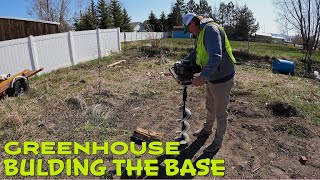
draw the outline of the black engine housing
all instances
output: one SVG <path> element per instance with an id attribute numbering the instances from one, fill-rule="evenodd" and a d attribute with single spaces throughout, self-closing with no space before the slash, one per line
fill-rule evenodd
<path id="1" fill-rule="evenodd" d="M 173 67 L 174 72 L 177 76 L 179 81 L 180 81 L 180 84 L 185 85 L 190 85 L 192 82 L 193 77 L 194 79 L 194 74 L 201 72 L 201 68 L 200 66 L 195 63 L 197 62 L 190 60 L 186 60 L 184 59 L 180 61 L 175 63 Z"/>

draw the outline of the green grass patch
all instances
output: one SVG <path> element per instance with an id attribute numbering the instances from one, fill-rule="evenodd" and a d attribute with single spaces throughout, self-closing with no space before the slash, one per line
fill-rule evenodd
<path id="1" fill-rule="evenodd" d="M 230 43 L 233 49 L 244 49 L 247 50 L 248 48 L 250 53 L 251 52 L 252 52 L 261 56 L 268 56 L 278 58 L 286 59 L 294 61 L 297 61 L 304 57 L 304 53 L 299 47 L 291 45 L 271 44 L 255 42 L 249 42 L 249 48 L 248 47 L 248 42 L 240 41 L 231 41 Z M 320 54 L 318 51 L 313 53 L 313 60 L 320 61 Z"/>
<path id="2" fill-rule="evenodd" d="M 304 78 L 274 74 L 264 69 L 260 69 L 252 67 L 246 66 L 238 66 L 237 71 L 238 77 L 236 78 L 237 82 L 234 90 L 241 93 L 241 92 L 246 93 L 248 92 L 254 94 L 255 98 L 253 102 L 255 106 L 259 106 L 260 108 L 264 108 L 266 104 L 271 102 L 278 101 L 289 104 L 297 108 L 298 111 L 301 115 L 306 117 L 309 121 L 318 125 L 320 124 L 320 111 L 316 110 L 320 108 L 320 92 L 316 90 L 320 88 L 320 83 L 313 80 L 309 80 Z"/>

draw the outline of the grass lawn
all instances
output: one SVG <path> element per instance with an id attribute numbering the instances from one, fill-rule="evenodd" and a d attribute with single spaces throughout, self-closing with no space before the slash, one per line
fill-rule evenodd
<path id="1" fill-rule="evenodd" d="M 281 58 L 290 60 L 297 61 L 303 57 L 304 57 L 303 51 L 298 47 L 296 47 L 292 45 L 269 44 L 256 42 L 249 42 L 249 51 L 250 51 L 261 56 L 266 56 L 266 55 L 270 57 Z M 231 46 L 235 49 L 248 49 L 248 42 L 238 41 L 231 41 Z M 313 53 L 313 59 L 317 61 L 320 61 L 320 52 L 318 51 Z"/>

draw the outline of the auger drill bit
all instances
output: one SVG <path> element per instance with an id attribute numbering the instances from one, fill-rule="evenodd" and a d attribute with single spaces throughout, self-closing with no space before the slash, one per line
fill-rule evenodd
<path id="1" fill-rule="evenodd" d="M 181 145 L 185 145 L 188 144 L 189 140 L 190 142 L 190 136 L 186 133 L 180 133 L 179 136 L 176 137 L 175 140 L 180 142 Z"/>
<path id="2" fill-rule="evenodd" d="M 176 133 L 179 133 L 184 132 L 184 133 L 190 130 L 190 123 L 186 121 L 191 117 L 191 111 L 189 109 L 185 108 L 186 114 L 185 112 L 185 117 L 182 118 L 184 119 L 178 119 L 177 122 L 180 122 L 182 126 L 181 131 L 176 131 Z"/>
<path id="3" fill-rule="evenodd" d="M 190 129 L 190 123 L 186 121 L 191 117 L 191 111 L 185 107 L 185 104 L 187 100 L 187 86 L 184 86 L 183 99 L 183 105 L 181 109 L 183 113 L 183 118 L 176 121 L 181 122 L 181 127 L 182 125 L 181 131 L 177 131 L 175 132 L 179 134 L 178 135 L 175 139 L 176 141 L 180 141 L 180 144 L 184 145 L 188 143 L 190 141 L 190 137 L 187 133 Z"/>

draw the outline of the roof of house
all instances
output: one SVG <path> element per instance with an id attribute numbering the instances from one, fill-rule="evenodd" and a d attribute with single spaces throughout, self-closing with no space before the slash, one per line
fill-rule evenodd
<path id="1" fill-rule="evenodd" d="M 285 38 L 283 37 L 276 36 L 272 36 L 273 39 L 278 39 L 285 40 Z"/>
<path id="2" fill-rule="evenodd" d="M 57 22 L 45 21 L 41 20 L 37 20 L 22 18 L 12 17 L 0 16 L 0 19 L 5 19 L 18 20 L 23 21 L 36 22 L 48 24 L 52 24 L 59 25 L 61 24 Z"/>
<path id="3" fill-rule="evenodd" d="M 142 22 L 132 22 L 128 24 L 133 28 L 137 26 L 137 25 L 141 23 Z"/>
<path id="4" fill-rule="evenodd" d="M 272 35 L 268 33 L 255 33 L 255 36 L 263 36 L 272 37 Z"/>

